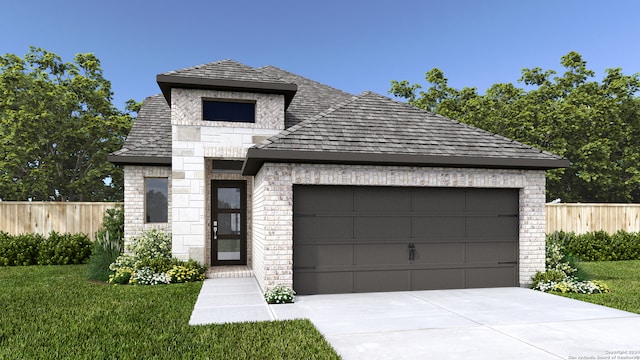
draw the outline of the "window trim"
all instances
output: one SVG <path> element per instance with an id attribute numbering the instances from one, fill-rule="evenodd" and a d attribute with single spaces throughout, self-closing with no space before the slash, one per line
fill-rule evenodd
<path id="1" fill-rule="evenodd" d="M 207 97 L 201 99 L 201 120 L 203 121 L 237 123 L 243 123 L 252 124 L 256 123 L 257 115 L 257 101 L 248 99 L 235 99 L 213 98 L 205 98 Z M 206 102 L 231 103 L 253 104 L 253 118 L 251 121 L 241 120 L 211 120 L 205 119 L 205 112 L 204 110 Z"/>
<path id="2" fill-rule="evenodd" d="M 144 211 L 143 216 L 144 224 L 167 224 L 169 221 L 169 177 L 165 176 L 144 176 L 144 194 L 143 192 Z M 167 199 L 166 216 L 166 221 L 148 221 L 147 196 L 148 193 L 147 188 L 147 179 L 162 179 L 166 180 L 167 191 L 166 195 Z"/>

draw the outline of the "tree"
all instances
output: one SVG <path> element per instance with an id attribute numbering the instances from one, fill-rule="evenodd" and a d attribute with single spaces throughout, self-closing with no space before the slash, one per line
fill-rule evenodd
<path id="1" fill-rule="evenodd" d="M 547 171 L 547 196 L 549 200 L 559 198 L 567 202 L 640 202 L 640 170 L 637 165 L 640 158 L 640 100 L 637 96 L 640 86 L 640 75 L 625 76 L 620 68 L 607 69 L 602 82 L 593 81 L 594 72 L 586 68 L 586 63 L 578 53 L 571 52 L 560 59 L 565 71 L 561 76 L 556 76 L 556 71 L 524 68 L 519 82 L 524 83 L 527 89 L 519 88 L 512 84 L 495 84 L 488 88 L 484 95 L 480 95 L 475 88 L 466 87 L 460 90 L 449 87 L 442 71 L 434 69 L 426 73 L 426 81 L 433 85 L 424 92 L 419 84 L 411 84 L 406 81 L 393 81 L 389 92 L 406 99 L 411 104 L 565 157 L 571 161 L 571 168 Z"/>
<path id="2" fill-rule="evenodd" d="M 22 58 L 11 53 L 0 57 L 0 200 L 114 201 L 123 199 L 123 170 L 106 161 L 108 154 L 121 148 L 124 140 L 133 122 L 131 111 L 121 112 L 112 103 L 111 83 L 103 77 L 99 60 L 91 53 L 77 54 L 72 62 L 63 62 L 57 54 L 38 48 L 31 47 L 28 53 Z M 128 107 L 136 106 L 136 102 L 130 101 Z"/>

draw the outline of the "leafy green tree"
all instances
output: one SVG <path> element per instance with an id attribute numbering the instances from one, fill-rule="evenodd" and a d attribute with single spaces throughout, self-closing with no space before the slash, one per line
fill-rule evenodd
<path id="1" fill-rule="evenodd" d="M 393 81 L 389 93 L 407 99 L 409 103 L 457 120 L 563 156 L 571 161 L 571 168 L 547 171 L 547 199 L 561 198 L 564 202 L 640 202 L 640 140 L 640 100 L 637 96 L 640 86 L 640 75 L 624 75 L 619 68 L 607 69 L 603 80 L 599 82 L 593 80 L 594 72 L 586 67 L 586 63 L 578 52 L 571 52 L 561 58 L 561 64 L 566 70 L 561 76 L 554 71 L 539 68 L 523 69 L 519 82 L 525 84 L 524 89 L 511 84 L 494 84 L 482 95 L 474 88 L 466 87 L 460 90 L 449 87 L 442 71 L 436 68 L 426 73 L 426 79 L 431 85 L 425 92 L 419 84 L 411 84 L 406 81 Z"/>
<path id="2" fill-rule="evenodd" d="M 119 111 L 112 103 L 111 83 L 105 79 L 98 59 L 90 53 L 76 55 L 73 62 L 63 62 L 57 54 L 38 48 L 31 47 L 28 53 L 22 58 L 13 54 L 6 54 L 0 57 L 0 200 L 110 201 L 123 199 L 123 170 L 106 161 L 108 153 L 119 150 L 134 120 L 130 110 L 135 110 L 136 102 L 128 102 L 128 112 Z"/>

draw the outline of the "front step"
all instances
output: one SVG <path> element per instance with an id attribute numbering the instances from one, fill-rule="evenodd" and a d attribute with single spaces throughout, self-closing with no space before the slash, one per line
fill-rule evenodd
<path id="1" fill-rule="evenodd" d="M 245 265 L 236 265 L 234 266 L 213 266 L 209 268 L 206 274 L 206 278 L 250 278 L 254 276 L 253 270 Z"/>

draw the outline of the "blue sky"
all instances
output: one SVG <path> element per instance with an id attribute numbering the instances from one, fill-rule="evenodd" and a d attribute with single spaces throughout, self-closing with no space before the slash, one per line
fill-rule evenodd
<path id="1" fill-rule="evenodd" d="M 273 65 L 355 94 L 368 90 L 386 95 L 392 79 L 424 83 L 424 73 L 435 67 L 442 68 L 452 87 L 475 86 L 482 92 L 493 83 L 518 81 L 521 67 L 533 67 L 560 70 L 560 57 L 572 50 L 580 52 L 601 80 L 605 68 L 621 67 L 626 74 L 640 73 L 640 29 L 638 25 L 640 1 L 545 0 L 533 1 L 498 0 L 476 1 L 378 1 L 301 1 L 251 0 L 217 1 L 113 0 L 109 1 L 43 0 L 20 0 L 3 3 L 0 25 L 0 54 L 11 53 L 23 56 L 31 44 L 59 54 L 66 61 L 71 61 L 75 53 L 92 52 L 100 59 L 106 78 L 112 81 L 115 105 L 121 108 L 129 97 L 138 101 L 160 92 L 154 77 L 159 73 L 223 59 L 233 59 L 251 66 Z"/>

